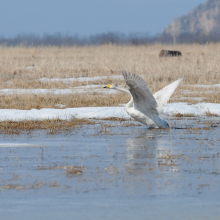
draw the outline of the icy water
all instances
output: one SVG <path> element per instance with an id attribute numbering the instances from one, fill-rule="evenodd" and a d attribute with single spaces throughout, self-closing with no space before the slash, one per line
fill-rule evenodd
<path id="1" fill-rule="evenodd" d="M 216 118 L 179 118 L 179 120 L 170 120 L 170 124 L 181 129 L 157 130 L 147 129 L 143 126 L 130 126 L 123 122 L 104 122 L 109 126 L 93 125 L 86 125 L 80 128 L 73 129 L 69 134 L 48 135 L 45 131 L 36 131 L 29 134 L 8 136 L 0 135 L 0 219 L 29 219 L 109 219 L 190 219 L 220 219 L 220 129 Z"/>

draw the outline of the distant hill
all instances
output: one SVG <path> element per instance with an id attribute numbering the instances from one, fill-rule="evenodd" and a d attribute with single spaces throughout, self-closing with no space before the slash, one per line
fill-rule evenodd
<path id="1" fill-rule="evenodd" d="M 184 34 L 203 35 L 203 36 L 214 35 L 214 34 L 219 35 L 220 33 L 220 0 L 207 0 L 205 3 L 200 5 L 194 9 L 190 11 L 188 15 L 176 18 L 167 26 L 166 27 L 163 32 L 164 35 L 170 35 L 178 37 L 179 36 Z"/>

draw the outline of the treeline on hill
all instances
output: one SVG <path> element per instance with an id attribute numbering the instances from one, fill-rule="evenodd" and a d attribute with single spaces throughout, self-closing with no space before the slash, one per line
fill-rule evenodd
<path id="1" fill-rule="evenodd" d="M 69 35 L 55 34 L 53 35 L 45 34 L 41 36 L 30 34 L 32 35 L 19 35 L 15 37 L 11 38 L 0 37 L 0 45 L 5 46 L 16 46 L 20 45 L 29 46 L 71 46 L 78 45 L 76 46 L 93 45 L 111 44 L 124 45 L 142 45 L 159 43 L 166 44 L 173 44 L 175 38 L 175 43 L 196 43 L 203 44 L 209 42 L 220 42 L 220 34 L 213 34 L 207 35 L 199 34 L 182 34 L 174 38 L 173 36 L 165 34 L 158 35 L 153 37 L 146 34 L 127 34 L 129 35 L 118 33 L 104 33 L 102 34 L 92 35 L 88 37 L 80 37 L 76 35 L 71 36 Z"/>

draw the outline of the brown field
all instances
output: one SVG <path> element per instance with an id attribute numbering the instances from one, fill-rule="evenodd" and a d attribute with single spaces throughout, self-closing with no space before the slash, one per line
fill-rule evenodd
<path id="1" fill-rule="evenodd" d="M 184 79 L 171 98 L 170 102 L 177 102 L 182 101 L 190 103 L 205 102 L 220 103 L 220 89 L 216 87 L 208 88 L 199 88 L 191 85 L 199 84 L 204 84 L 211 85 L 220 83 L 220 44 L 192 45 L 158 45 L 148 46 L 119 46 L 111 45 L 80 47 L 0 47 L 0 75 L 1 79 L 0 84 L 0 89 L 65 89 L 88 85 L 98 85 L 102 86 L 113 82 L 125 87 L 125 81 L 117 79 L 113 80 L 109 77 L 121 75 L 121 71 L 134 72 L 143 76 L 147 83 L 153 93 L 174 81 L 184 76 Z M 130 97 L 124 93 L 110 94 L 104 94 L 100 92 L 93 92 L 91 88 L 90 93 L 64 95 L 42 94 L 28 94 L 20 95 L 16 94 L 6 95 L 0 93 L 0 109 L 23 109 L 60 108 L 54 105 L 61 104 L 68 108 L 78 107 L 113 106 L 128 102 Z M 42 122 L 38 121 L 10 122 L 1 122 L 1 132 L 9 134 L 20 133 L 22 130 L 45 129 L 51 134 L 61 131 L 67 131 L 76 126 L 83 124 L 94 123 L 88 120 L 72 120 L 69 122 L 63 122 L 59 120 L 46 120 Z M 56 82 L 49 81 L 45 83 L 38 81 L 42 78 L 63 78 L 94 77 L 96 76 L 107 76 L 107 78 L 99 80 L 82 82 L 74 81 L 70 83 Z M 180 50 L 182 53 L 182 57 L 159 58 L 159 53 L 161 49 Z"/>
<path id="2" fill-rule="evenodd" d="M 118 80 L 113 80 L 109 78 L 101 80 L 82 82 L 75 81 L 69 84 L 61 82 L 50 82 L 44 83 L 36 80 L 43 78 L 57 78 L 106 76 L 120 75 L 122 70 L 136 73 L 142 75 L 148 84 L 153 93 L 181 77 L 185 77 L 181 84 L 174 94 L 170 101 L 187 101 L 191 103 L 199 102 L 193 97 L 201 97 L 205 101 L 219 103 L 220 99 L 219 92 L 220 88 L 213 88 L 211 93 L 207 93 L 207 88 L 195 88 L 188 85 L 197 84 L 205 84 L 212 85 L 220 82 L 220 44 L 211 44 L 201 45 L 195 44 L 193 45 L 162 45 L 140 46 L 117 46 L 111 45 L 80 47 L 0 47 L 0 75 L 1 79 L 0 84 L 0 89 L 13 89 L 17 88 L 24 89 L 40 88 L 49 89 L 53 89 L 57 88 L 62 89 L 78 86 L 89 85 L 105 85 L 112 82 L 125 86 L 124 81 Z M 24 95 L 1 95 L 0 108 L 9 108 L 26 109 L 37 108 L 37 109 L 50 107 L 55 108 L 54 104 L 63 104 L 67 107 L 98 106 L 113 106 L 121 103 L 125 103 L 129 100 L 129 96 L 120 93 L 111 95 L 99 93 L 89 94 L 55 95 L 50 94 L 46 95 L 41 94 L 39 95 L 28 94 Z M 183 57 L 159 58 L 159 53 L 161 49 L 181 50 Z M 191 93 L 183 93 L 183 90 L 189 90 Z"/>

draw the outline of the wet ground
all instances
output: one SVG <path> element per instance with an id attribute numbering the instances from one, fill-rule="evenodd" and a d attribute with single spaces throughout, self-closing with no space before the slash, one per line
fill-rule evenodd
<path id="1" fill-rule="evenodd" d="M 44 131 L 36 131 L 28 134 L 8 136 L 0 135 L 0 219 L 116 219 L 220 219 L 220 130 L 218 118 L 171 118 L 169 124 L 175 128 L 167 130 L 147 129 L 143 126 L 131 126 L 135 122 L 119 122 L 107 121 L 103 123 L 108 126 L 98 125 L 86 125 L 80 128 L 73 129 L 71 133 L 65 134 L 49 135 Z"/>

